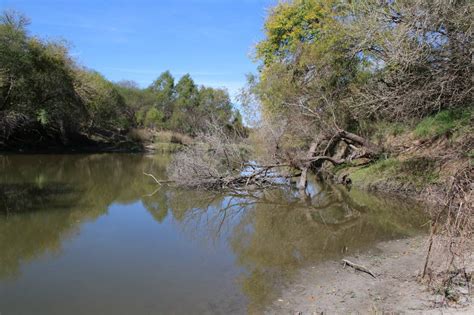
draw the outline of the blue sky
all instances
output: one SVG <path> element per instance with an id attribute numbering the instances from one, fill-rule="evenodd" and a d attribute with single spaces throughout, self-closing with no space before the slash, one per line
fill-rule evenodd
<path id="1" fill-rule="evenodd" d="M 226 87 L 233 96 L 245 82 L 245 74 L 256 70 L 256 64 L 252 62 L 250 55 L 255 44 L 261 38 L 264 19 L 268 8 L 275 4 L 277 0 L 72 0 L 0 0 L 0 8 L 16 9 L 31 18 L 30 32 L 43 38 L 67 40 L 71 47 L 71 54 L 83 65 L 101 72 L 110 80 L 117 81 L 124 79 L 134 80 L 144 87 L 148 85 L 163 71 L 169 70 L 177 77 L 189 72 L 197 83 L 217 87 Z"/>

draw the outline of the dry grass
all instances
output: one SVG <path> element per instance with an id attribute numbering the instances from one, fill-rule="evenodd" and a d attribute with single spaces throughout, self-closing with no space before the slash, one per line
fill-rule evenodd
<path id="1" fill-rule="evenodd" d="M 171 131 L 160 131 L 156 133 L 154 138 L 155 142 L 162 143 L 172 143 L 184 145 L 189 145 L 193 143 L 193 139 L 189 136 L 184 134 Z"/>
<path id="2" fill-rule="evenodd" d="M 133 140 L 135 141 L 142 142 L 148 142 L 152 141 L 153 137 L 153 133 L 149 130 L 145 129 L 131 129 L 128 133 L 128 137 Z"/>

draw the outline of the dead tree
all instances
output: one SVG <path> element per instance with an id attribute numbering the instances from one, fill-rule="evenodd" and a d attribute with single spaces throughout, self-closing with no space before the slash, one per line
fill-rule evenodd
<path id="1" fill-rule="evenodd" d="M 360 136 L 341 129 L 340 129 L 332 137 L 328 139 L 320 135 L 316 136 L 315 140 L 311 144 L 305 158 L 300 161 L 301 176 L 297 185 L 298 189 L 305 190 L 307 185 L 307 177 L 309 169 L 317 170 L 321 168 L 324 162 L 329 162 L 333 165 L 339 165 L 351 160 L 359 158 L 368 158 L 372 159 L 378 156 L 381 152 L 380 148 L 368 140 Z M 334 148 L 341 142 L 345 143 L 349 148 L 344 157 L 340 158 L 334 157 Z"/>

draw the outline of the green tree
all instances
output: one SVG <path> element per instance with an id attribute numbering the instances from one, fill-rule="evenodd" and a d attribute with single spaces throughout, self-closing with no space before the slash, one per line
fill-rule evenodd
<path id="1" fill-rule="evenodd" d="M 263 60 L 264 64 L 268 65 L 276 61 L 289 60 L 301 45 L 301 43 L 313 42 L 318 39 L 320 33 L 324 26 L 324 21 L 330 13 L 335 1 L 305 0 L 296 0 L 294 1 L 282 2 L 272 9 L 265 23 L 265 30 L 266 38 L 257 45 L 256 54 L 257 58 Z"/>
<path id="2" fill-rule="evenodd" d="M 67 45 L 63 42 L 43 40 L 29 35 L 27 31 L 28 19 L 16 12 L 6 11 L 0 17 L 0 75 L 1 79 L 0 92 L 0 129 L 6 137 L 15 132 L 23 132 L 35 134 L 41 139 L 46 138 L 60 138 L 64 145 L 68 142 L 69 134 L 74 134 L 92 127 L 109 129 L 126 128 L 133 123 L 133 116 L 128 109 L 123 98 L 115 86 L 98 73 L 83 69 L 75 63 L 69 55 Z"/>
<path id="3" fill-rule="evenodd" d="M 0 18 L 0 68 L 4 78 L 0 91 L 0 110 L 3 116 L 22 115 L 22 123 L 30 125 L 37 121 L 37 116 L 41 113 L 44 128 L 59 131 L 62 137 L 63 141 L 67 141 L 67 133 L 74 131 L 79 128 L 81 119 L 87 115 L 82 103 L 75 90 L 76 81 L 74 74 L 75 65 L 68 55 L 67 47 L 63 43 L 57 42 L 46 42 L 28 35 L 26 28 L 28 24 L 28 19 L 14 12 L 6 11 Z M 9 124 L 10 129 L 14 129 L 14 125 Z"/>
<path id="4" fill-rule="evenodd" d="M 116 128 L 124 128 L 129 127 L 131 118 L 127 111 L 126 104 L 124 99 L 117 89 L 114 84 L 105 79 L 102 75 L 97 72 L 91 71 L 86 71 L 82 70 L 77 72 L 78 79 L 79 83 L 77 89 L 88 111 L 88 119 L 87 123 L 89 127 Z"/>
<path id="5" fill-rule="evenodd" d="M 175 98 L 175 85 L 174 78 L 169 71 L 165 71 L 151 84 L 149 88 L 154 96 L 156 106 L 165 114 L 165 118 L 169 119 L 172 115 Z"/>
<path id="6" fill-rule="evenodd" d="M 156 128 L 161 126 L 163 121 L 164 115 L 162 112 L 157 109 L 152 107 L 148 110 L 144 119 L 144 125 L 147 127 L 152 128 Z"/>
<path id="7" fill-rule="evenodd" d="M 194 126 L 194 119 L 198 105 L 198 88 L 189 74 L 186 74 L 180 79 L 175 88 L 176 94 L 176 98 L 174 104 L 173 113 L 169 123 L 170 128 L 176 130 L 186 133 L 192 133 Z"/>
<path id="8" fill-rule="evenodd" d="M 229 124 L 232 116 L 232 104 L 229 96 L 227 91 L 223 89 L 217 89 L 209 87 L 201 87 L 199 90 L 198 112 L 195 117 L 198 125 L 205 130 L 206 126 L 206 123 L 211 122 L 216 123 L 220 125 L 224 125 Z"/>
<path id="9" fill-rule="evenodd" d="M 127 110 L 130 116 L 134 117 L 133 124 L 142 127 L 144 123 L 145 114 L 147 110 L 152 107 L 156 105 L 156 98 L 154 93 L 149 89 L 141 89 L 136 82 L 130 81 L 122 81 L 115 84 L 116 88 L 123 98 L 126 104 Z"/>

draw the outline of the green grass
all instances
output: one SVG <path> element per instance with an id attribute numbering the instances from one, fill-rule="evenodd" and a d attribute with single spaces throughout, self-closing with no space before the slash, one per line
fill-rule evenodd
<path id="1" fill-rule="evenodd" d="M 404 183 L 410 184 L 417 188 L 422 188 L 439 181 L 439 174 L 437 169 L 435 160 L 424 158 L 416 158 L 405 161 L 400 161 L 394 158 L 390 158 L 388 159 L 382 159 L 366 167 L 360 169 L 351 174 L 351 179 L 356 183 L 364 185 L 381 181 L 391 181 L 406 184 Z"/>
<path id="2" fill-rule="evenodd" d="M 421 121 L 416 127 L 414 131 L 415 136 L 422 138 L 434 137 L 441 136 L 446 134 L 451 133 L 459 129 L 469 125 L 470 120 L 473 113 L 472 109 L 467 110 L 448 110 L 442 111 L 437 114 L 433 116 L 428 117 Z"/>

